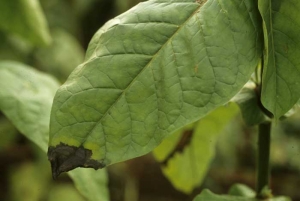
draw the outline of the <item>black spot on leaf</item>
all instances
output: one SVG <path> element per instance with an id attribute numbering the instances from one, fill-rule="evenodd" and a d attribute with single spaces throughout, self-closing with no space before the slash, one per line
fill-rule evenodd
<path id="1" fill-rule="evenodd" d="M 81 146 L 80 147 L 72 146 L 67 145 L 63 143 L 61 143 L 55 147 L 51 146 L 50 146 L 48 150 L 48 160 L 50 161 L 52 170 L 52 175 L 55 180 L 62 172 L 66 172 L 74 169 L 78 167 L 93 168 L 96 170 L 105 167 L 105 165 L 102 161 L 98 161 L 91 159 L 92 151 Z"/>

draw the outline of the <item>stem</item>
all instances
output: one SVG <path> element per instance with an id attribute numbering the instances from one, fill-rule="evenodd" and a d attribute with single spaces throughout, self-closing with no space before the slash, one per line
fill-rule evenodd
<path id="1" fill-rule="evenodd" d="M 257 186 L 256 188 L 257 198 L 262 198 L 264 199 L 270 197 L 269 184 L 269 174 L 270 174 L 269 170 L 269 166 L 270 146 L 270 139 L 271 123 L 269 122 L 267 123 L 263 123 L 259 125 L 258 143 L 257 170 Z"/>

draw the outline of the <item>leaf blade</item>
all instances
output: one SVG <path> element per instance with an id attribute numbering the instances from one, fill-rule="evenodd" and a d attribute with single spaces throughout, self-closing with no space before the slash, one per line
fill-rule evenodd
<path id="1" fill-rule="evenodd" d="M 184 0 L 172 2 L 161 0 L 141 3 L 129 11 L 110 21 L 96 33 L 88 49 L 85 62 L 75 69 L 65 84 L 57 92 L 51 116 L 50 147 L 63 146 L 73 146 L 93 151 L 91 157 L 86 157 L 80 166 L 87 166 L 91 159 L 99 162 L 96 168 L 145 154 L 158 145 L 164 137 L 183 126 L 199 119 L 210 111 L 226 102 L 245 84 L 257 63 L 261 50 L 259 34 L 260 27 L 256 20 L 258 15 L 252 1 L 242 2 L 233 0 L 227 3 L 210 0 L 203 5 L 190 0 Z M 49 156 L 53 155 L 52 161 L 59 161 L 60 153 L 48 152 Z M 244 37 L 250 38 L 245 43 Z M 243 41 L 243 45 L 238 44 Z"/>
<path id="2" fill-rule="evenodd" d="M 215 110 L 194 124 L 194 128 L 192 128 L 192 135 L 190 141 L 182 150 L 178 150 L 171 158 L 161 157 L 165 155 L 165 149 L 170 154 L 169 147 L 175 147 L 178 142 L 177 135 L 172 134 L 158 147 L 153 152 L 156 159 L 160 161 L 164 161 L 168 159 L 162 166 L 163 173 L 171 182 L 176 189 L 188 194 L 192 192 L 194 188 L 200 185 L 209 167 L 209 165 L 215 154 L 215 145 L 218 137 L 222 132 L 228 123 L 235 117 L 239 110 L 237 105 L 231 102 L 229 105 L 220 107 Z M 172 146 L 170 142 L 174 141 Z M 223 119 L 219 119 L 221 115 Z"/>
<path id="3" fill-rule="evenodd" d="M 53 78 L 45 74 L 39 72 L 23 64 L 9 61 L 2 61 L 0 64 L 0 84 L 1 88 L 0 97 L 0 109 L 5 115 L 16 127 L 19 131 L 46 151 L 48 142 L 48 133 L 50 117 L 46 115 L 50 113 L 52 100 L 56 91 L 60 84 Z"/>
<path id="4" fill-rule="evenodd" d="M 298 1 L 282 1 L 278 2 L 271 0 L 266 1 L 258 1 L 259 9 L 263 18 L 265 45 L 264 65 L 262 85 L 262 103 L 277 119 L 286 113 L 298 100 L 300 96 L 299 89 L 300 67 L 298 63 L 298 56 L 300 49 L 297 47 L 300 42 L 298 35 L 300 31 L 300 21 L 296 10 L 300 9 L 300 5 Z"/>

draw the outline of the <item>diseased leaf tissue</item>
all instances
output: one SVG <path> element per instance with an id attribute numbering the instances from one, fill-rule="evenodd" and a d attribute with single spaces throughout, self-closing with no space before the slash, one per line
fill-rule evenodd
<path id="1" fill-rule="evenodd" d="M 61 172 L 68 171 L 77 167 L 92 167 L 96 169 L 145 154 L 154 149 L 167 136 L 182 127 L 199 119 L 214 109 L 229 101 L 242 87 L 248 80 L 255 68 L 261 55 L 261 27 L 255 3 L 251 0 L 210 0 L 206 1 L 184 0 L 151 0 L 139 4 L 130 10 L 106 23 L 95 35 L 91 41 L 87 52 L 85 62 L 76 68 L 67 81 L 57 92 L 53 104 L 50 123 L 50 138 L 48 156 L 52 165 L 54 178 L 58 176 Z"/>

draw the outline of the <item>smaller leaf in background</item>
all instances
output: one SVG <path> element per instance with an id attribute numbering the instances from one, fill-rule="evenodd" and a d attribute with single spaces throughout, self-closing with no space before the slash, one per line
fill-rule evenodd
<path id="1" fill-rule="evenodd" d="M 108 178 L 107 171 L 104 169 L 100 170 L 88 169 L 84 169 L 80 168 L 82 169 L 76 169 L 68 173 L 75 183 L 75 185 L 80 192 L 87 198 L 91 201 L 108 201 L 109 199 L 109 192 L 107 188 L 108 182 Z"/>
<path id="2" fill-rule="evenodd" d="M 49 122 L 50 117 L 49 116 L 54 95 L 60 84 L 52 77 L 46 74 L 40 72 L 26 65 L 16 62 L 8 61 L 4 61 L 0 63 L 0 85 L 1 89 L 0 94 L 0 109 L 5 115 L 16 127 L 19 131 L 46 151 L 48 142 Z"/>
<path id="3" fill-rule="evenodd" d="M 243 184 L 234 184 L 229 190 L 228 194 L 231 195 L 237 196 L 241 196 L 245 197 L 254 198 L 256 195 L 255 191 L 247 186 Z"/>
<path id="4" fill-rule="evenodd" d="M 153 152 L 155 157 L 157 161 L 162 162 L 166 160 L 170 154 L 170 153 L 174 151 L 174 147 L 178 144 L 182 134 L 185 132 L 183 131 L 188 131 L 193 130 L 194 124 L 195 123 L 192 123 L 180 129 L 179 130 L 172 134 L 163 141 L 161 145 L 156 148 Z"/>
<path id="5" fill-rule="evenodd" d="M 38 71 L 26 65 L 16 62 L 8 61 L 0 62 L 0 109 L 11 122 L 15 125 L 18 130 L 42 149 L 45 153 L 48 146 L 49 122 L 51 105 L 55 93 L 59 85 L 55 79 L 48 75 Z M 109 201 L 109 196 L 107 186 L 107 177 L 104 170 L 102 172 L 92 171 L 85 169 L 80 169 L 70 175 L 74 181 L 76 186 L 83 195 L 87 197 L 89 201 Z M 99 197 L 95 197 L 96 194 Z"/>
<path id="6" fill-rule="evenodd" d="M 0 28 L 6 31 L 14 33 L 18 35 L 36 45 L 46 45 L 50 43 L 51 39 L 48 28 L 47 22 L 44 15 L 38 0 L 11 0 L 9 1 L 0 1 L 0 6 L 1 10 L 0 15 Z"/>
<path id="7" fill-rule="evenodd" d="M 237 103 L 240 108 L 244 121 L 248 126 L 253 126 L 259 124 L 268 120 L 269 119 L 262 111 L 263 106 L 261 104 L 261 107 L 259 106 L 260 102 L 258 93 L 259 93 L 255 87 L 254 83 L 247 83 L 243 89 L 232 99 L 232 101 Z"/>
<path id="8" fill-rule="evenodd" d="M 207 116 L 195 123 L 193 128 L 185 128 L 185 130 L 180 130 L 166 139 L 158 148 L 154 150 L 154 155 L 158 161 L 162 162 L 162 168 L 163 172 L 173 184 L 176 189 L 186 193 L 191 193 L 193 189 L 201 183 L 203 178 L 209 167 L 210 163 L 214 156 L 215 150 L 214 150 L 218 135 L 221 134 L 226 125 L 235 117 L 238 112 L 238 108 L 236 104 L 232 103 L 227 106 L 222 106 L 215 110 Z"/>
<path id="9" fill-rule="evenodd" d="M 192 201 L 259 201 L 258 199 L 246 197 L 239 196 L 225 195 L 217 195 L 208 190 L 204 190 Z M 269 201 L 291 201 L 291 199 L 287 197 L 279 196 L 280 197 L 276 197 L 269 199 L 267 200 Z"/>
<path id="10" fill-rule="evenodd" d="M 69 75 L 74 69 L 77 66 L 83 62 L 84 58 L 84 51 L 77 39 L 67 32 L 61 29 L 54 29 L 52 32 L 53 41 L 51 45 L 47 47 L 38 49 L 36 53 L 35 52 L 35 57 L 38 63 L 39 68 L 42 70 L 50 73 L 63 82 L 64 82 Z"/>
<path id="11" fill-rule="evenodd" d="M 195 198 L 193 201 L 258 201 L 257 199 L 253 198 L 243 197 L 239 196 L 225 195 L 217 195 L 206 189 L 205 189 L 196 197 Z"/>
<path id="12" fill-rule="evenodd" d="M 47 201 L 86 201 L 72 185 L 68 184 L 60 184 L 54 186 L 50 189 L 49 196 Z"/>

